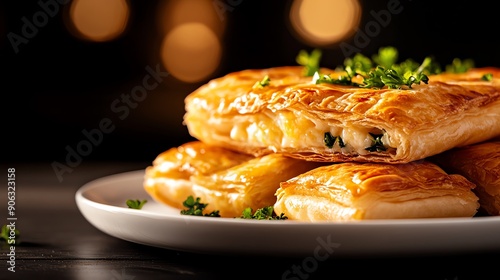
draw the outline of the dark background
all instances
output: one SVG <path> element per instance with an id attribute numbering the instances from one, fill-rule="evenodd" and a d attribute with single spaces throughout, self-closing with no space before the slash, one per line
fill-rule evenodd
<path id="1" fill-rule="evenodd" d="M 103 43 L 94 43 L 82 41 L 68 33 L 60 16 L 53 17 L 27 44 L 21 44 L 16 55 L 7 37 L 8 32 L 19 33 L 22 26 L 21 17 L 31 17 L 39 8 L 37 1 L 2 1 L 0 5 L 0 34 L 4 37 L 0 46 L 2 75 L 2 162 L 8 164 L 18 162 L 66 162 L 69 148 L 75 149 L 85 138 L 81 131 L 97 129 L 101 120 L 109 117 L 117 127 L 113 132 L 104 134 L 102 140 L 81 160 L 137 161 L 150 162 L 162 151 L 192 140 L 182 122 L 185 96 L 208 80 L 237 70 L 285 65 L 296 65 L 295 56 L 302 49 L 310 50 L 314 47 L 294 36 L 285 22 L 289 1 L 267 1 L 243 0 L 234 10 L 227 14 L 228 26 L 223 36 L 224 51 L 220 67 L 212 76 L 198 83 L 190 84 L 168 77 L 122 121 L 110 109 L 111 103 L 139 83 L 145 74 L 145 67 L 157 65 L 161 61 L 152 50 L 157 48 L 159 43 L 154 16 L 158 1 L 131 1 L 131 16 L 126 34 L 114 41 Z M 402 59 L 411 58 L 420 61 L 430 54 L 445 65 L 456 57 L 474 59 L 476 66 L 500 66 L 499 18 L 492 1 L 401 1 L 404 11 L 392 16 L 390 24 L 369 40 L 361 51 L 369 56 L 381 47 L 391 45 L 397 47 Z M 345 58 L 338 44 L 323 48 L 322 66 L 334 67 L 342 63 Z M 376 1 L 362 0 L 363 10 L 360 29 L 373 19 L 369 12 L 386 9 L 388 1 Z M 344 42 L 354 46 L 354 36 Z"/>

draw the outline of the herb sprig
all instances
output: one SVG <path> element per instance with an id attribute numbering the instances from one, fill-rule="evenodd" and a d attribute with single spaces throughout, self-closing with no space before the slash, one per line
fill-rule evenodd
<path id="1" fill-rule="evenodd" d="M 386 151 L 387 149 L 384 145 L 382 141 L 383 134 L 379 134 L 369 133 L 372 137 L 373 139 L 372 146 L 371 146 L 364 149 L 370 152 L 377 152 Z"/>
<path id="2" fill-rule="evenodd" d="M 142 208 L 147 202 L 147 200 L 132 199 L 128 199 L 126 202 L 126 206 L 127 204 L 128 208 L 135 209 L 142 209 Z"/>
<path id="3" fill-rule="evenodd" d="M 473 68 L 475 65 L 474 61 L 470 59 L 464 59 L 464 60 L 457 58 L 456 58 L 452 60 L 452 63 L 446 66 L 446 72 L 455 73 L 464 73 L 471 68 Z"/>
<path id="4" fill-rule="evenodd" d="M 484 74 L 481 78 L 482 81 L 492 81 L 493 79 L 493 74 L 491 73 L 488 73 Z"/>
<path id="5" fill-rule="evenodd" d="M 339 146 L 340 148 L 344 148 L 346 146 L 341 136 L 333 136 L 330 132 L 326 132 L 325 134 L 324 132 L 324 141 L 325 145 L 329 148 L 332 148 L 335 144 L 338 139 Z"/>
<path id="6" fill-rule="evenodd" d="M 268 206 L 266 207 L 260 208 L 253 212 L 252 208 L 246 208 L 244 209 L 240 218 L 245 219 L 267 220 L 285 220 L 289 218 L 283 213 L 279 215 L 277 215 L 274 211 L 274 207 L 272 206 Z"/>
<path id="7" fill-rule="evenodd" d="M 261 81 L 257 81 L 254 85 L 254 87 L 260 88 L 264 88 L 264 87 L 269 85 L 270 83 L 270 79 L 268 75 L 266 75 L 266 77 L 265 75 Z"/>
<path id="8" fill-rule="evenodd" d="M 322 54 L 321 50 L 317 49 L 315 49 L 310 53 L 306 52 L 308 51 L 302 50 L 300 51 L 296 58 L 296 62 L 300 65 L 304 66 L 304 75 L 307 76 L 312 76 L 317 72 L 318 72 L 320 68 L 319 64 L 321 59 Z"/>
<path id="9" fill-rule="evenodd" d="M 221 217 L 218 209 L 208 213 L 204 213 L 207 203 L 202 203 L 199 197 L 188 196 L 186 200 L 182 204 L 187 208 L 180 211 L 181 216 L 182 215 L 202 216 L 209 217 Z M 285 220 L 289 218 L 283 213 L 277 215 L 274 211 L 274 206 L 268 206 L 266 207 L 260 208 L 253 212 L 253 209 L 249 207 L 243 210 L 241 216 L 235 218 L 247 219 L 264 220 Z"/>
<path id="10" fill-rule="evenodd" d="M 13 229 L 13 231 L 14 235 L 11 235 L 11 227 L 7 225 L 3 225 L 0 230 L 0 239 L 3 239 L 7 244 L 16 245 L 20 243 L 19 239 L 20 235 L 20 231 L 17 229 Z"/>
<path id="11" fill-rule="evenodd" d="M 188 198 L 183 202 L 183 206 L 187 208 L 188 209 L 181 210 L 180 214 L 185 215 L 201 216 L 214 217 L 220 217 L 219 210 L 216 210 L 209 213 L 204 213 L 205 209 L 208 205 L 208 204 L 200 202 L 201 198 L 197 197 L 196 199 L 192 196 L 188 196 Z"/>
<path id="12" fill-rule="evenodd" d="M 313 74 L 313 84 L 326 83 L 356 86 L 366 88 L 382 88 L 386 87 L 390 89 L 410 89 L 414 85 L 429 82 L 429 75 L 441 73 L 442 71 L 441 66 L 430 56 L 426 57 L 420 64 L 410 58 L 398 63 L 399 53 L 396 48 L 390 46 L 381 48 L 378 52 L 370 58 L 360 53 L 355 54 L 352 58 L 346 58 L 342 66 L 336 67 L 345 73 L 335 78 L 327 74 L 321 74 L 319 71 L 319 60 L 322 52 L 318 49 L 313 50 L 310 55 L 303 51 L 300 52 L 296 59 L 299 64 L 305 66 L 305 76 L 311 76 L 311 71 L 316 70 Z M 473 60 L 469 59 L 464 60 L 454 59 L 452 64 L 446 66 L 446 72 L 461 73 L 475 66 Z M 356 78 L 362 80 L 362 82 L 357 82 Z"/>

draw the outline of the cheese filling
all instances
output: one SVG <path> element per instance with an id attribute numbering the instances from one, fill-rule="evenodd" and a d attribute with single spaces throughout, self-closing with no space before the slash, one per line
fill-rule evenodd
<path id="1" fill-rule="evenodd" d="M 255 144 L 261 146 L 266 146 L 276 150 L 279 148 L 310 149 L 319 149 L 330 150 L 334 152 L 364 155 L 373 152 L 383 152 L 391 148 L 390 137 L 381 129 L 358 126 L 345 126 L 340 123 L 331 125 L 325 122 L 314 120 L 305 116 L 300 116 L 301 112 L 282 111 L 273 113 L 254 115 L 251 117 L 247 116 L 239 122 L 233 122 L 233 126 L 230 132 L 230 138 L 236 141 Z"/>

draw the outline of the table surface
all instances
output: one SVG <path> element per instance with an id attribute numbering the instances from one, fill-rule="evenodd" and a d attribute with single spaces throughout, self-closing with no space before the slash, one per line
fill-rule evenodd
<path id="1" fill-rule="evenodd" d="M 494 252 L 467 254 L 391 257 L 351 258 L 339 258 L 332 256 L 324 261 L 313 263 L 304 258 L 290 257 L 204 255 L 170 250 L 137 244 L 112 237 L 93 227 L 80 213 L 74 199 L 76 191 L 84 184 L 92 180 L 105 176 L 128 171 L 143 169 L 150 163 L 132 162 L 84 162 L 79 166 L 75 167 L 63 176 L 63 180 L 59 181 L 50 163 L 32 163 L 2 164 L 2 169 L 15 168 L 16 180 L 16 227 L 20 232 L 19 243 L 15 249 L 15 272 L 9 271 L 10 249 L 6 242 L 2 243 L 0 279 L 130 279 L 254 279 L 258 278 L 273 279 L 360 279 L 372 279 L 376 277 L 387 279 L 498 279 L 498 269 L 496 265 L 500 260 L 500 252 Z M 1 216 L 7 224 L 7 196 L 2 194 L 0 204 L 5 206 Z M 7 184 L 3 183 L 5 193 Z"/>

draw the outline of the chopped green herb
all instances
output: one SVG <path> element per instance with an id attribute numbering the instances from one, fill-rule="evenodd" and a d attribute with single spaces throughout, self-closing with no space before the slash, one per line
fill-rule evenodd
<path id="1" fill-rule="evenodd" d="M 453 59 L 452 63 L 446 66 L 446 72 L 455 73 L 463 73 L 468 71 L 469 69 L 474 67 L 475 65 L 474 61 L 472 59 L 468 59 L 462 60 L 458 58 L 454 58 L 456 59 Z"/>
<path id="2" fill-rule="evenodd" d="M 305 50 L 301 50 L 296 58 L 296 62 L 300 65 L 304 66 L 304 75 L 307 76 L 313 76 L 315 72 L 319 71 L 319 64 L 322 54 L 321 50 L 317 49 L 314 49 L 310 54 L 306 51 Z"/>
<path id="3" fill-rule="evenodd" d="M 386 151 L 387 149 L 384 145 L 382 141 L 383 134 L 378 134 L 368 133 L 372 136 L 373 140 L 373 145 L 364 149 L 370 152 L 375 152 Z"/>
<path id="4" fill-rule="evenodd" d="M 269 85 L 270 83 L 270 79 L 268 75 L 266 75 L 262 80 L 255 83 L 254 87 L 258 87 L 262 88 Z"/>
<path id="5" fill-rule="evenodd" d="M 389 46 L 389 47 L 380 48 L 378 54 L 373 55 L 372 60 L 379 65 L 385 68 L 390 68 L 394 66 L 397 63 L 399 54 L 397 49 L 394 47 Z"/>
<path id="6" fill-rule="evenodd" d="M 374 70 L 370 71 L 364 79 L 362 87 L 373 88 L 381 88 L 385 86 L 391 89 L 399 89 L 403 86 L 408 86 L 406 87 L 411 88 L 413 84 L 420 84 L 420 82 L 428 83 L 428 76 L 420 72 L 414 72 L 408 71 L 402 75 L 393 69 L 386 69 L 381 66 L 377 66 Z"/>
<path id="7" fill-rule="evenodd" d="M 313 76 L 313 83 L 318 84 L 323 83 L 327 83 L 343 85 L 356 85 L 356 84 L 352 82 L 350 77 L 344 76 L 340 76 L 336 79 L 332 79 L 329 75 L 320 75 L 319 72 L 315 72 Z"/>
<path id="8" fill-rule="evenodd" d="M 19 244 L 20 231 L 18 229 L 14 229 L 14 235 L 11 235 L 11 227 L 7 225 L 3 225 L 1 228 L 0 233 L 0 238 L 4 240 L 9 244 L 11 245 L 15 245 Z"/>
<path id="9" fill-rule="evenodd" d="M 183 203 L 183 205 L 188 209 L 181 210 L 180 213 L 182 215 L 204 216 L 211 217 L 220 217 L 219 210 L 216 210 L 209 213 L 203 213 L 205 209 L 208 204 L 202 203 L 201 204 L 199 196 L 195 199 L 193 196 L 189 196 Z"/>
<path id="10" fill-rule="evenodd" d="M 268 206 L 261 208 L 257 209 L 254 213 L 252 213 L 252 209 L 248 207 L 244 209 L 240 218 L 245 219 L 267 220 L 285 220 L 289 218 L 283 214 L 285 213 L 283 213 L 279 214 L 281 215 L 277 215 L 274 211 L 274 207 L 272 206 Z"/>
<path id="11" fill-rule="evenodd" d="M 141 200 L 137 199 L 133 200 L 134 199 L 130 199 L 126 201 L 126 205 L 130 208 L 135 209 L 142 209 L 142 208 L 147 201 L 148 200 Z"/>
<path id="12" fill-rule="evenodd" d="M 428 84 L 429 80 L 428 75 L 437 74 L 442 72 L 441 66 L 431 57 L 426 57 L 420 64 L 411 59 L 406 60 L 398 63 L 398 58 L 399 54 L 396 48 L 389 46 L 380 48 L 377 54 L 373 55 L 371 59 L 363 54 L 357 53 L 351 58 L 346 58 L 342 66 L 336 67 L 346 73 L 336 79 L 332 78 L 328 75 L 319 73 L 319 59 L 314 60 L 312 55 L 307 54 L 305 51 L 301 51 L 297 57 L 297 62 L 305 67 L 305 76 L 313 76 L 313 83 L 329 83 L 333 84 L 357 86 L 367 88 L 381 88 L 386 87 L 390 89 L 410 89 L 414 85 L 422 83 Z M 454 59 L 452 64 L 446 66 L 446 72 L 458 73 L 465 72 L 474 66 L 474 62 L 469 59 L 464 60 Z M 362 77 L 364 81 L 360 84 L 353 81 L 354 77 Z"/>
<path id="13" fill-rule="evenodd" d="M 347 78 L 351 79 L 358 75 L 365 76 L 366 76 L 369 71 L 374 67 L 371 59 L 360 53 L 358 53 L 352 58 L 345 58 L 343 68 L 347 74 Z"/>
<path id="14" fill-rule="evenodd" d="M 340 149 L 346 146 L 341 136 L 333 136 L 330 132 L 326 132 L 325 134 L 324 132 L 324 141 L 325 145 L 329 148 L 332 148 L 334 145 L 337 139 L 338 139 Z"/>
<path id="15" fill-rule="evenodd" d="M 268 206 L 266 207 L 260 208 L 253 212 L 252 208 L 248 207 L 243 210 L 241 216 L 236 218 L 248 219 L 267 220 L 285 220 L 289 218 L 284 215 L 284 213 L 277 215 L 274 211 L 274 206 Z M 218 210 L 213 211 L 209 213 L 203 213 L 205 209 L 208 204 L 202 203 L 201 204 L 199 196 L 196 199 L 192 196 L 189 196 L 182 204 L 188 209 L 181 210 L 179 214 L 186 215 L 198 216 L 213 217 L 221 217 Z"/>
<path id="16" fill-rule="evenodd" d="M 324 132 L 324 141 L 325 145 L 329 148 L 332 148 L 334 146 L 337 137 L 333 136 L 330 132 L 326 132 L 325 134 Z"/>
<path id="17" fill-rule="evenodd" d="M 488 73 L 484 74 L 481 78 L 481 80 L 486 81 L 492 81 L 493 77 L 493 74 L 491 73 Z"/>
<path id="18" fill-rule="evenodd" d="M 342 137 L 339 136 L 338 138 L 339 142 L 339 146 L 342 148 L 344 148 L 346 146 L 342 138 Z"/>
<path id="19" fill-rule="evenodd" d="M 315 73 L 313 77 L 313 82 L 317 84 L 320 83 L 330 83 L 335 84 L 350 85 L 368 88 L 382 88 L 386 86 L 391 89 L 400 89 L 404 86 L 411 88 L 413 84 L 428 83 L 428 77 L 426 73 L 431 73 L 439 70 L 435 63 L 429 57 L 425 59 L 422 64 L 418 64 L 411 60 L 407 60 L 399 64 L 396 63 L 398 58 L 398 52 L 396 48 L 392 47 L 380 48 L 378 54 L 371 59 L 359 53 L 352 58 L 345 59 L 343 67 L 346 75 L 333 80 L 329 75 L 322 75 Z M 357 75 L 363 77 L 363 84 L 355 84 L 353 80 Z M 374 67 L 374 62 L 379 64 Z"/>

